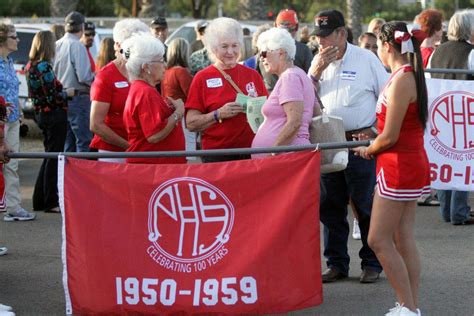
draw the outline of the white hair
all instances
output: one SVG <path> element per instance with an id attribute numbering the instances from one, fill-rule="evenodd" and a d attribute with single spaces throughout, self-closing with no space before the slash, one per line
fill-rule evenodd
<path id="1" fill-rule="evenodd" d="M 130 80 L 135 80 L 140 78 L 143 64 L 149 63 L 154 59 L 159 58 L 163 58 L 165 49 L 161 41 L 149 33 L 137 33 L 139 34 L 134 34 L 128 39 L 123 42 L 121 46 L 123 50 L 123 54 L 127 59 L 126 68 Z"/>
<path id="2" fill-rule="evenodd" d="M 294 60 L 296 52 L 296 46 L 295 41 L 287 30 L 279 28 L 272 28 L 264 32 L 260 35 L 257 42 L 257 46 L 260 51 L 268 51 L 272 50 L 283 49 L 287 53 L 289 60 Z"/>
<path id="3" fill-rule="evenodd" d="M 145 33 L 149 32 L 148 26 L 145 23 L 138 19 L 128 18 L 129 19 L 124 19 L 116 23 L 113 29 L 113 38 L 115 42 L 121 44 L 133 34 L 142 32 Z"/>
<path id="4" fill-rule="evenodd" d="M 471 39 L 471 32 L 474 27 L 474 16 L 472 10 L 465 10 L 459 11 L 454 13 L 454 14 L 449 21 L 448 28 L 447 37 L 448 35 L 448 40 L 453 41 L 457 41 L 462 40 L 467 41 Z"/>
<path id="5" fill-rule="evenodd" d="M 241 26 L 239 22 L 231 18 L 225 17 L 220 17 L 222 18 L 217 18 L 211 21 L 209 25 L 206 29 L 204 37 L 204 42 L 206 46 L 209 56 L 211 60 L 215 60 L 214 52 L 220 44 L 222 40 L 227 39 L 235 39 L 239 43 L 241 47 L 244 45 L 243 40 L 243 31 Z"/>

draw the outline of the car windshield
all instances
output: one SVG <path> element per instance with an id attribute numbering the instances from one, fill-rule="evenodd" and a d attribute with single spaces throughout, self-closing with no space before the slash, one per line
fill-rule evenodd
<path id="1" fill-rule="evenodd" d="M 31 46 L 32 41 L 35 34 L 33 33 L 29 33 L 17 32 L 18 36 L 20 40 L 18 44 L 18 49 L 17 51 L 12 53 L 10 56 L 13 60 L 15 64 L 27 64 L 29 59 L 29 53 Z"/>

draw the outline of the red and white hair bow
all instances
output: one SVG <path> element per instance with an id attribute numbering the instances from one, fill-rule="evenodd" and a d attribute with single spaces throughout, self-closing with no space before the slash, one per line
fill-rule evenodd
<path id="1" fill-rule="evenodd" d="M 401 54 L 404 54 L 408 52 L 412 53 L 414 52 L 414 48 L 410 33 L 406 32 L 399 31 L 395 31 L 394 35 L 394 39 L 396 43 L 401 44 Z"/>

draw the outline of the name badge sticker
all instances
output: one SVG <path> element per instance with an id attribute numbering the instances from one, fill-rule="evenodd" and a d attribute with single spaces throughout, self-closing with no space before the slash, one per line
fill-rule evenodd
<path id="1" fill-rule="evenodd" d="M 342 71 L 341 78 L 341 80 L 349 80 L 354 81 L 356 78 L 356 72 L 354 71 Z"/>
<path id="2" fill-rule="evenodd" d="M 129 86 L 129 83 L 126 81 L 117 81 L 119 82 L 115 82 L 114 84 L 116 88 L 125 88 Z"/>
<path id="3" fill-rule="evenodd" d="M 206 82 L 208 88 L 215 88 L 223 86 L 223 83 L 221 78 L 210 78 L 212 79 L 207 79 Z"/>

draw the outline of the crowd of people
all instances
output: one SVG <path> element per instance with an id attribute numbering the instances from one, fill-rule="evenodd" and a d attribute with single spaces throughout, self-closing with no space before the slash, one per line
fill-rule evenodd
<path id="1" fill-rule="evenodd" d="M 297 12 L 286 8 L 277 15 L 274 25 L 261 25 L 252 36 L 253 52 L 245 51 L 245 42 L 250 39 L 237 20 L 225 17 L 196 23 L 196 42 L 190 43 L 179 37 L 167 46 L 168 24 L 164 17 L 156 17 L 148 25 L 138 19 L 122 19 L 114 25 L 113 38 L 103 39 L 97 63 L 89 51 L 95 35 L 95 27 L 79 11 L 66 15 L 64 26 L 56 25 L 49 31 L 41 31 L 35 34 L 25 70 L 29 91 L 43 135 L 45 152 L 129 152 L 264 147 L 309 144 L 309 127 L 312 117 L 321 111 L 343 118 L 347 141 L 371 139 L 370 146 L 356 148 L 350 152 L 346 170 L 321 176 L 320 220 L 324 225 L 324 254 L 328 267 L 321 276 L 324 283 L 334 282 L 348 277 L 350 259 L 347 245 L 350 228 L 347 218 L 349 204 L 354 214 L 353 237 L 362 241 L 360 283 L 375 283 L 383 269 L 396 293 L 398 304 L 386 315 L 420 315 L 418 300 L 420 265 L 414 235 L 415 206 L 417 202 L 427 205 L 437 205 L 435 193 L 430 191 L 429 164 L 423 145 L 423 137 L 427 119 L 427 95 L 424 67 L 474 69 L 474 13 L 468 10 L 455 13 L 448 23 L 447 38 L 443 37 L 443 14 L 435 9 L 424 10 L 414 19 L 415 27 L 408 29 L 407 24 L 374 19 L 354 45 L 342 12 L 335 10 L 320 11 L 315 17 L 314 30 L 301 29 L 301 40 L 296 39 L 299 24 Z M 13 24 L 3 21 L 0 26 L 0 156 L 3 166 L 0 187 L 5 193 L 0 205 L 5 211 L 4 221 L 34 221 L 36 214 L 22 208 L 17 160 L 8 161 L 6 153 L 20 150 L 19 125 L 18 81 L 10 54 L 16 51 L 20 40 Z M 33 195 L 33 210 L 60 213 L 57 188 L 57 159 L 44 159 L 38 174 Z M 442 219 L 455 225 L 474 223 L 468 202 L 468 192 L 438 191 Z M 244 98 L 265 97 L 262 109 L 263 121 L 255 134 L 247 121 Z M 183 164 L 187 158 L 99 158 L 108 163 Z M 207 156 L 202 158 L 203 163 L 262 158 L 271 154 Z M 473 75 L 433 74 L 437 78 L 472 80 Z M 8 306 L 0 304 L 0 312 L 14 314 Z M 6 247 L 0 247 L 0 256 L 7 253 Z"/>

